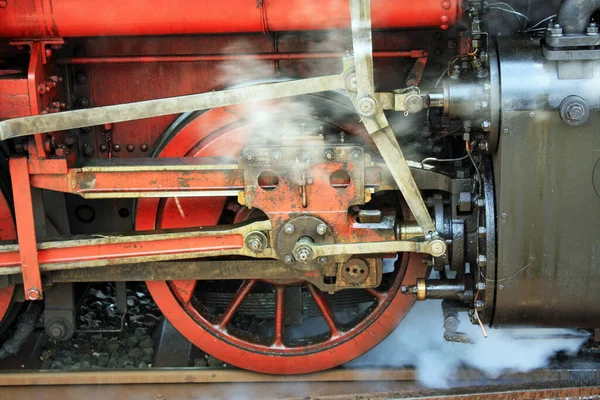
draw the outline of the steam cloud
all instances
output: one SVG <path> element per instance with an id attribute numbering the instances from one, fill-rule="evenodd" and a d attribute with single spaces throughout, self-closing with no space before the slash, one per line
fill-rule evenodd
<path id="1" fill-rule="evenodd" d="M 494 378 L 505 372 L 527 372 L 548 365 L 549 359 L 559 351 L 575 353 L 587 339 L 585 335 L 577 337 L 556 339 L 555 336 L 572 334 L 576 336 L 579 332 L 569 329 L 536 329 L 532 328 L 510 329 L 488 329 L 489 338 L 484 338 L 479 327 L 471 324 L 465 313 L 460 313 L 461 323 L 458 330 L 469 335 L 475 342 L 474 344 L 451 343 L 443 340 L 443 320 L 440 301 L 429 300 L 416 304 L 394 332 L 381 343 L 369 352 L 346 365 L 348 367 L 391 367 L 412 366 L 416 368 L 419 381 L 425 386 L 433 388 L 445 388 L 453 385 L 458 369 L 465 366 L 478 369 L 490 378 Z"/>

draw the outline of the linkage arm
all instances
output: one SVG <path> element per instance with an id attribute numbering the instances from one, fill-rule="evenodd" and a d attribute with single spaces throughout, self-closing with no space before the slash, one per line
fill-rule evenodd
<path id="1" fill-rule="evenodd" d="M 371 25 L 370 6 L 370 0 L 350 0 L 350 10 L 351 14 L 355 75 L 350 71 L 345 72 L 345 79 L 346 89 L 353 100 L 364 125 L 376 144 L 398 186 L 422 230 L 431 237 L 439 236 L 400 147 L 389 125 L 382 108 L 376 101 L 377 96 L 374 89 Z M 446 243 L 442 241 L 445 253 Z"/>

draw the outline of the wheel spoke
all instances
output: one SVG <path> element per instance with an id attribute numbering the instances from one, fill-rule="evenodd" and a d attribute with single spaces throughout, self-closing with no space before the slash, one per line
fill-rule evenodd
<path id="1" fill-rule="evenodd" d="M 368 293 L 375 297 L 377 301 L 382 301 L 387 295 L 387 293 L 377 291 L 376 289 L 365 289 Z"/>
<path id="2" fill-rule="evenodd" d="M 185 304 L 189 303 L 191 299 L 195 289 L 197 282 L 196 280 L 177 280 L 169 282 L 173 289 L 178 295 L 181 302 Z"/>
<path id="3" fill-rule="evenodd" d="M 256 282 L 255 278 L 250 280 L 244 280 L 242 284 L 236 293 L 234 297 L 230 302 L 222 315 L 218 324 L 220 328 L 225 329 L 228 324 L 234 315 L 241 304 L 249 293 Z"/>
<path id="4" fill-rule="evenodd" d="M 276 285 L 275 308 L 275 330 L 274 341 L 273 345 L 276 347 L 283 347 L 283 338 L 284 316 L 284 296 L 285 286 Z"/>
<path id="5" fill-rule="evenodd" d="M 322 294 L 312 284 L 308 284 L 308 289 L 314 300 L 321 312 L 324 318 L 330 329 L 332 338 L 338 337 L 340 334 L 335 322 L 335 316 L 329 304 Z"/>

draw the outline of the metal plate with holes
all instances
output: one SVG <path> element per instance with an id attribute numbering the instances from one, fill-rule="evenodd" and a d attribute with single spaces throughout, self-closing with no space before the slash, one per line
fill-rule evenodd
<path id="1" fill-rule="evenodd" d="M 260 209 L 268 214 L 283 212 L 300 212 L 346 210 L 353 205 L 365 203 L 364 177 L 364 152 L 360 146 L 330 146 L 307 143 L 300 147 L 280 147 L 246 148 L 243 153 L 242 162 L 244 170 L 245 196 L 246 206 Z"/>

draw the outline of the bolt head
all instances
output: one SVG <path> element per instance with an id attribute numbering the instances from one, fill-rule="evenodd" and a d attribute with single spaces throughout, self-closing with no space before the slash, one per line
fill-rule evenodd
<path id="1" fill-rule="evenodd" d="M 254 160 L 254 155 L 251 153 L 247 153 L 245 157 L 246 161 L 251 162 Z"/>
<path id="2" fill-rule="evenodd" d="M 587 35 L 594 36 L 598 35 L 599 33 L 599 28 L 597 24 L 595 23 L 590 23 L 587 29 Z"/>
<path id="3" fill-rule="evenodd" d="M 357 109 L 360 115 L 366 117 L 374 115 L 376 112 L 377 106 L 376 101 L 369 97 L 364 97 L 357 102 Z"/>
<path id="4" fill-rule="evenodd" d="M 487 264 L 487 259 L 485 255 L 479 255 L 477 259 L 478 266 L 481 267 L 485 267 Z"/>
<path id="5" fill-rule="evenodd" d="M 486 227 L 481 226 L 481 227 L 478 228 L 478 232 L 477 232 L 479 237 L 482 238 L 486 236 L 487 231 Z"/>
<path id="6" fill-rule="evenodd" d="M 286 224 L 283 229 L 285 234 L 289 235 L 293 234 L 295 230 L 295 226 L 292 224 Z"/>
<path id="7" fill-rule="evenodd" d="M 29 300 L 37 300 L 41 298 L 41 294 L 39 290 L 37 289 L 31 289 L 27 292 L 27 296 Z"/>
<path id="8" fill-rule="evenodd" d="M 281 159 L 281 153 L 278 151 L 274 151 L 276 152 L 273 152 L 272 156 L 273 160 L 277 161 Z"/>
<path id="9" fill-rule="evenodd" d="M 351 91 L 356 91 L 357 89 L 357 80 L 356 75 L 355 73 L 351 73 L 346 76 L 345 83 L 347 89 Z"/>
<path id="10" fill-rule="evenodd" d="M 322 236 L 326 234 L 327 232 L 327 225 L 323 224 L 319 224 L 316 229 L 317 233 Z"/>
<path id="11" fill-rule="evenodd" d="M 566 110 L 566 115 L 569 120 L 573 122 L 577 122 L 581 120 L 585 115 L 585 110 L 583 106 L 583 105 L 577 103 L 569 106 Z"/>
<path id="12" fill-rule="evenodd" d="M 555 37 L 559 37 L 563 35 L 563 30 L 560 24 L 554 24 L 554 26 L 550 27 L 549 30 L 551 36 Z"/>
<path id="13" fill-rule="evenodd" d="M 486 286 L 487 285 L 483 282 L 478 282 L 477 285 L 477 289 L 481 291 L 481 290 L 485 290 Z"/>
<path id="14" fill-rule="evenodd" d="M 483 121 L 482 126 L 482 130 L 486 132 L 489 132 L 491 129 L 491 122 L 489 121 Z"/>
<path id="15" fill-rule="evenodd" d="M 329 149 L 324 152 L 324 158 L 328 160 L 333 160 L 335 158 L 335 154 L 333 150 Z"/>
<path id="16" fill-rule="evenodd" d="M 352 158 L 355 159 L 359 159 L 361 156 L 361 152 L 357 150 L 353 150 L 355 151 L 352 151 Z"/>
<path id="17" fill-rule="evenodd" d="M 483 309 L 485 305 L 485 303 L 481 300 L 477 300 L 475 303 L 475 308 L 479 311 Z"/>
<path id="18" fill-rule="evenodd" d="M 284 263 L 288 265 L 293 264 L 295 260 L 294 256 L 291 254 L 287 254 L 284 258 Z"/>
<path id="19" fill-rule="evenodd" d="M 318 263 L 322 265 L 326 264 L 327 262 L 327 257 L 326 257 L 323 256 L 318 258 Z"/>

